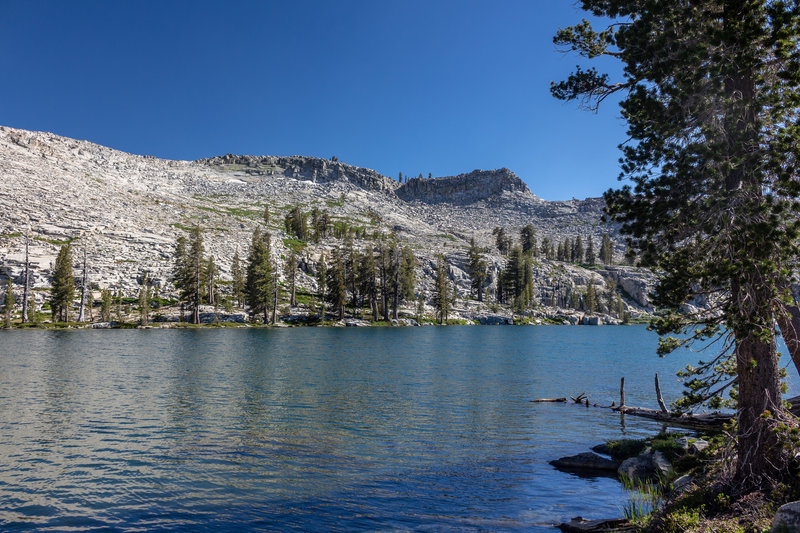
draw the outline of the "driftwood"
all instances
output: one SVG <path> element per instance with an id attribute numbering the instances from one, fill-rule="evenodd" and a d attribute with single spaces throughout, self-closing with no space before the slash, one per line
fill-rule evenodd
<path id="1" fill-rule="evenodd" d="M 530 401 L 532 402 L 558 402 L 565 403 L 567 402 L 567 398 L 563 397 L 564 398 L 548 398 L 536 399 Z"/>
<path id="2" fill-rule="evenodd" d="M 659 421 L 667 425 L 698 428 L 720 428 L 732 419 L 735 414 L 718 412 L 694 414 L 679 414 L 671 413 L 667 408 L 661 393 L 659 380 L 657 372 L 654 380 L 656 397 L 660 410 L 646 408 L 625 406 L 624 376 L 620 381 L 620 405 L 616 407 L 613 401 L 610 406 L 592 404 L 596 407 L 609 408 L 622 414 L 647 418 Z M 789 412 L 795 416 L 800 417 L 800 396 L 785 400 L 789 405 Z M 582 404 L 589 408 L 590 403 L 585 391 L 577 396 L 568 397 L 576 404 Z M 566 396 L 561 398 L 547 398 L 531 400 L 533 402 L 551 402 L 568 403 Z"/>

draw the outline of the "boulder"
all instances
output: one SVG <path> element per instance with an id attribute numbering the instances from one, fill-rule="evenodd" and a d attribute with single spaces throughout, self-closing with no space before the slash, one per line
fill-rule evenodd
<path id="1" fill-rule="evenodd" d="M 782 505 L 779 509 L 773 521 L 770 533 L 800 533 L 800 500 Z"/>
<path id="2" fill-rule="evenodd" d="M 574 470 L 587 470 L 614 471 L 618 469 L 619 463 L 613 460 L 601 456 L 592 452 L 584 452 L 576 455 L 563 457 L 549 462 L 550 464 L 559 469 Z"/>
<path id="3" fill-rule="evenodd" d="M 661 452 L 648 450 L 638 456 L 627 459 L 621 463 L 618 470 L 618 474 L 633 479 L 649 479 L 668 472 L 671 467 L 670 462 L 665 458 Z"/>
<path id="4" fill-rule="evenodd" d="M 684 492 L 688 490 L 692 486 L 693 482 L 692 476 L 688 475 L 683 475 L 672 483 L 672 492 L 675 494 L 679 494 Z"/>
<path id="5" fill-rule="evenodd" d="M 501 315 L 485 315 L 476 317 L 481 325 L 513 325 L 513 318 Z"/>
<path id="6" fill-rule="evenodd" d="M 702 439 L 698 439 L 689 445 L 688 449 L 690 453 L 695 454 L 700 452 L 705 449 L 709 446 L 708 442 Z"/>

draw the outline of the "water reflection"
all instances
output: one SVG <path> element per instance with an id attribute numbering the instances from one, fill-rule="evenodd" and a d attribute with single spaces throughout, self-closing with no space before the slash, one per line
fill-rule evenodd
<path id="1" fill-rule="evenodd" d="M 530 398 L 587 392 L 591 400 L 606 406 L 618 396 L 619 377 L 625 373 L 628 403 L 653 407 L 652 372 L 667 376 L 695 358 L 689 353 L 661 360 L 654 356 L 655 338 L 642 328 L 467 328 L 247 330 L 3 332 L 0 369 L 0 525 L 50 528 L 191 529 L 427 529 L 454 528 L 546 530 L 558 520 L 581 514 L 616 514 L 624 493 L 613 479 L 584 479 L 555 471 L 546 462 L 618 435 L 636 436 L 659 430 L 657 423 L 567 404 L 530 404 Z M 663 379 L 663 394 L 674 398 L 681 390 L 676 380 Z"/>

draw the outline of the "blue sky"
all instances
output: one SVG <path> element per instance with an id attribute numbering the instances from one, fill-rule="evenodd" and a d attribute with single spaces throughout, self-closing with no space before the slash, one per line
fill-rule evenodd
<path id="1" fill-rule="evenodd" d="M 625 127 L 615 103 L 609 102 L 596 114 L 580 110 L 576 104 L 557 101 L 549 95 L 549 81 L 564 79 L 580 58 L 556 51 L 551 39 L 558 27 L 573 24 L 585 16 L 571 0 L 286 1 L 282 2 L 39 1 L 4 0 L 0 6 L 0 67 L 4 80 L 0 87 L 0 125 L 43 131 L 88 140 L 129 152 L 173 159 L 193 159 L 229 153 L 246 154 L 337 156 L 341 161 L 374 169 L 386 175 L 451 175 L 478 169 L 509 168 L 526 181 L 535 194 L 551 200 L 598 196 L 618 183 L 618 144 L 625 139 Z"/>

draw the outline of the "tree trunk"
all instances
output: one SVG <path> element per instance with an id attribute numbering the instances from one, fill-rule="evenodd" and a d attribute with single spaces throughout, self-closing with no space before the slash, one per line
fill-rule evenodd
<path id="1" fill-rule="evenodd" d="M 735 478 L 743 489 L 766 489 L 783 477 L 786 466 L 779 436 L 773 430 L 778 422 L 783 422 L 785 415 L 780 389 L 780 375 L 771 316 L 761 317 L 758 312 L 769 307 L 763 304 L 767 301 L 768 293 L 763 280 L 752 281 L 745 287 L 734 282 L 731 295 L 741 312 L 737 317 L 740 324 L 745 323 L 748 330 L 744 333 L 734 331 L 738 381 L 738 403 L 737 458 Z M 760 330 L 755 328 L 762 323 Z"/>

